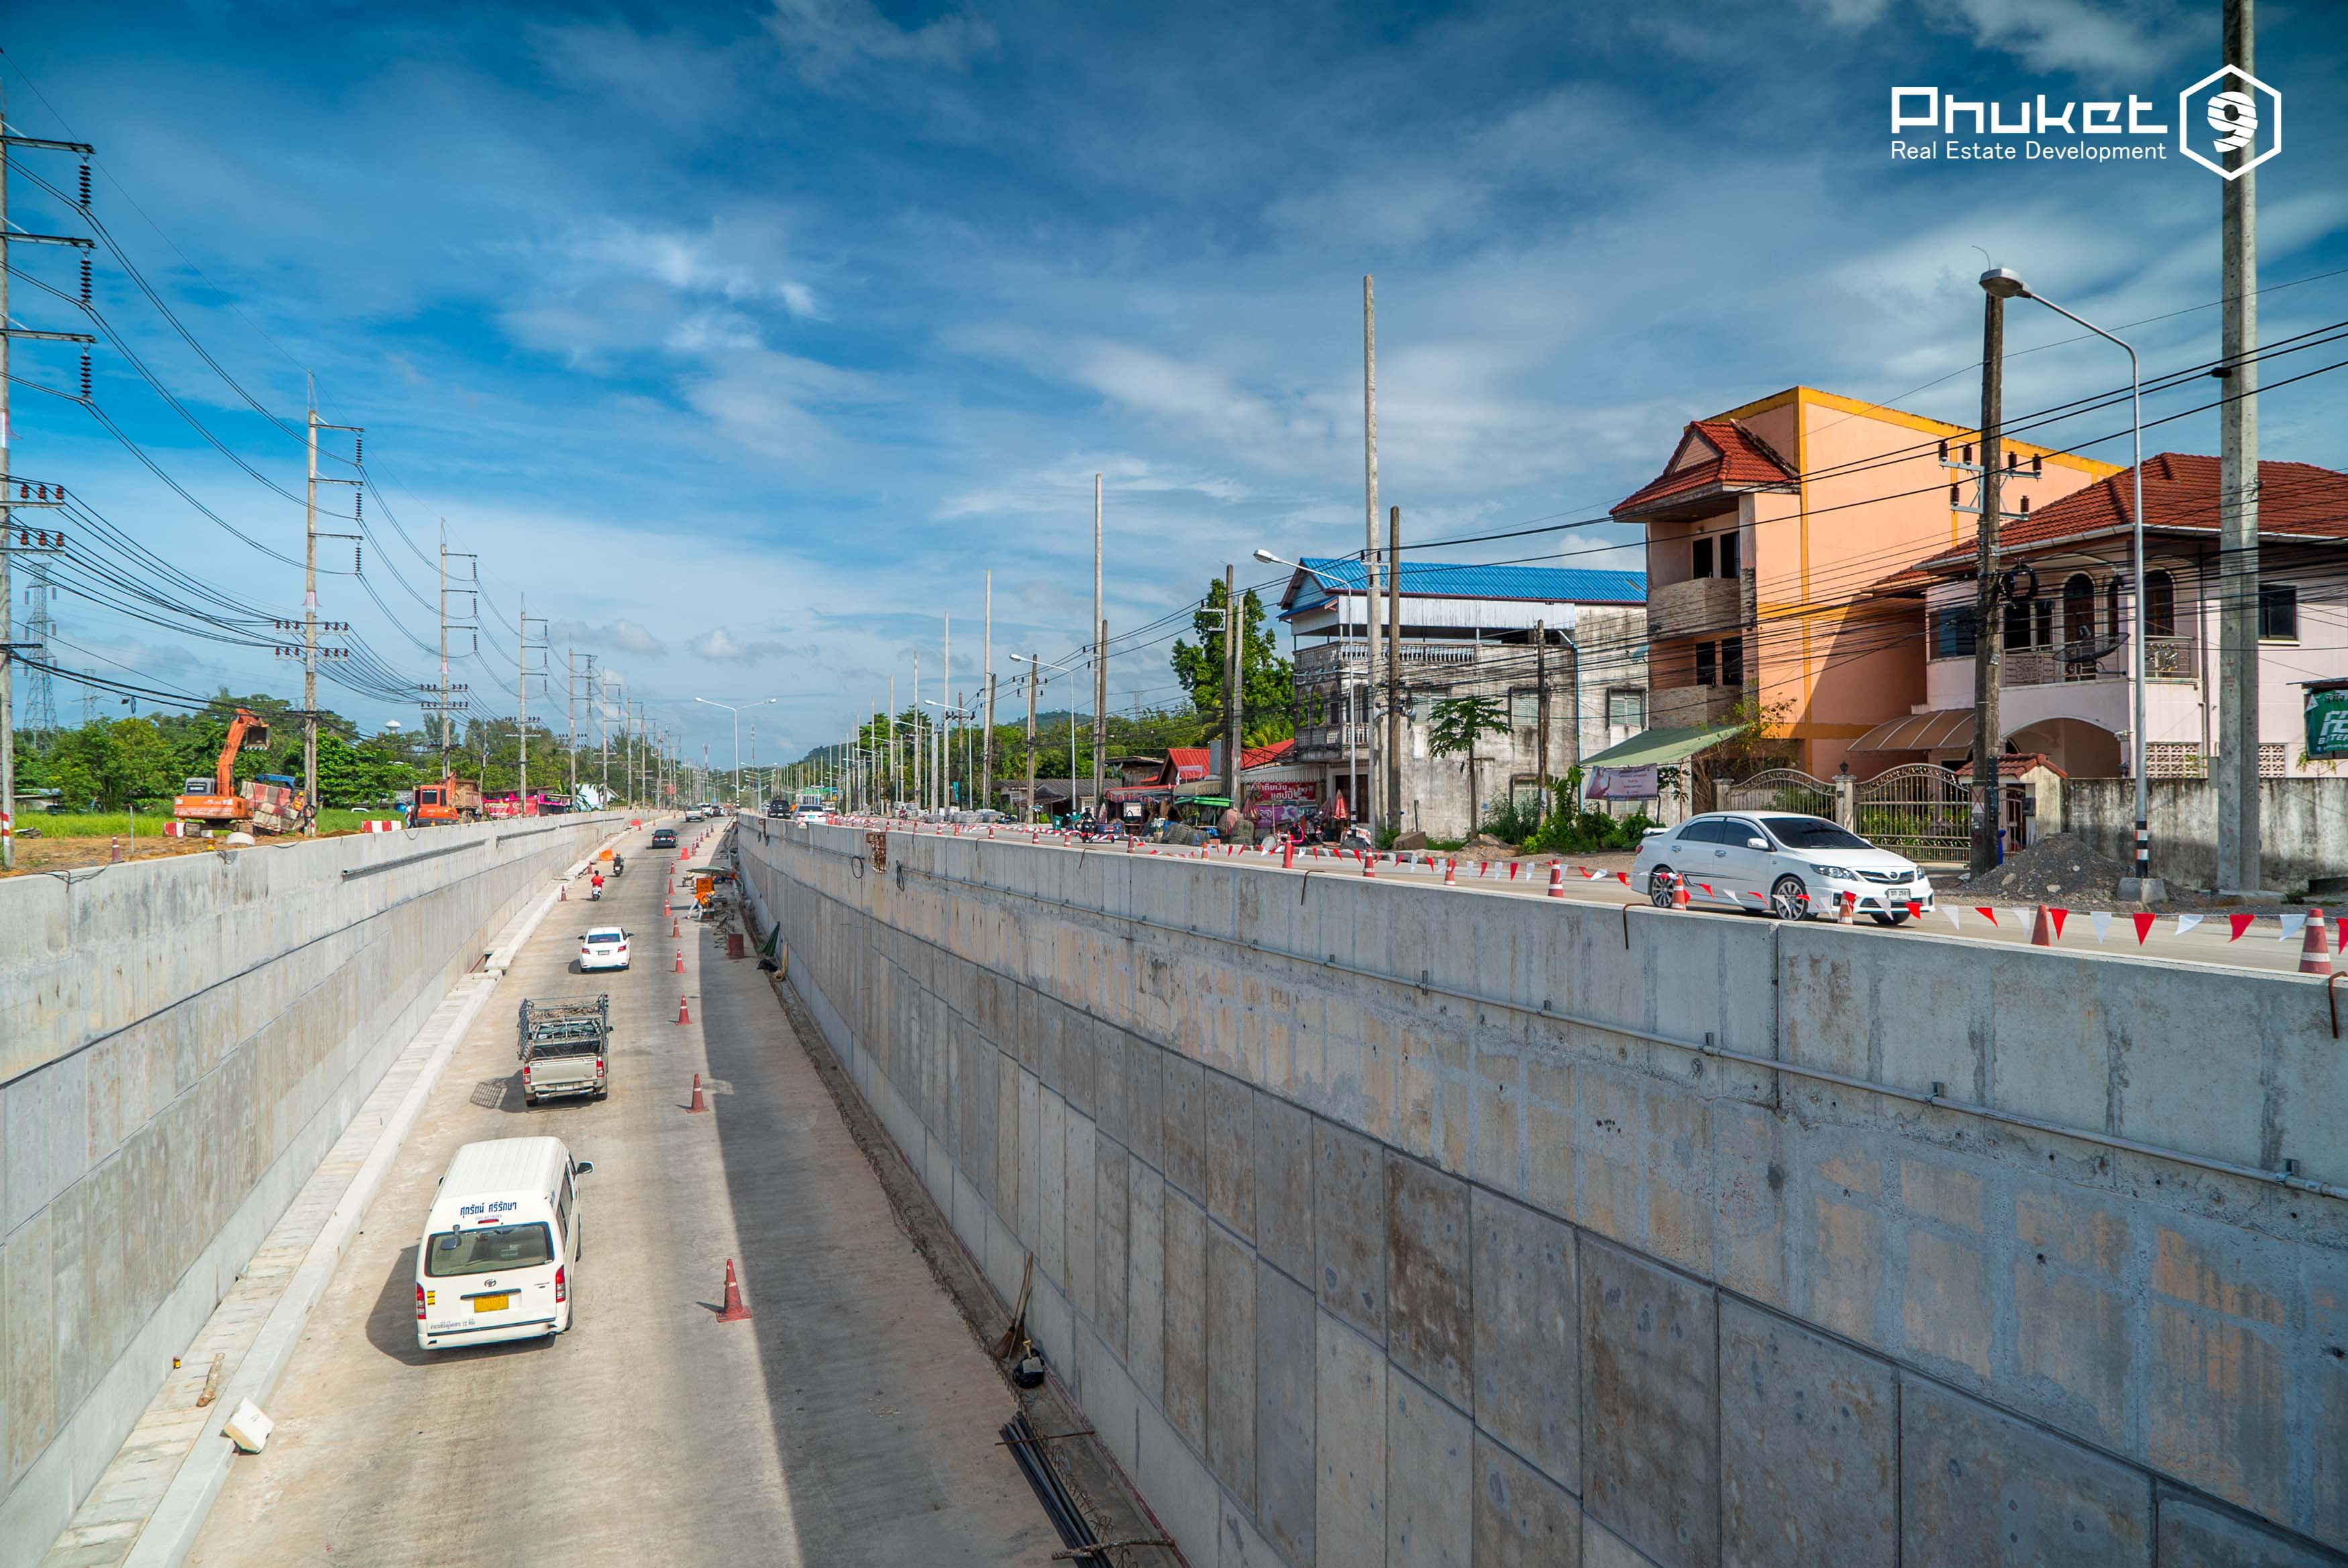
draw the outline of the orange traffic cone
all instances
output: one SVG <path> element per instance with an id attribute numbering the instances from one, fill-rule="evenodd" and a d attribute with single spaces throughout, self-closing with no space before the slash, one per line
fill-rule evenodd
<path id="1" fill-rule="evenodd" d="M 2325 918 L 2322 911 L 2320 907 L 2311 908 L 2304 937 L 2299 973 L 2329 977 L 2334 970 L 2325 930 Z"/>
<path id="2" fill-rule="evenodd" d="M 1374 878 L 1375 875 L 1375 857 L 1374 852 L 1361 852 L 1359 856 L 1362 866 L 1362 873 L 1365 878 Z"/>
<path id="3" fill-rule="evenodd" d="M 692 1097 L 687 1113 L 705 1113 L 708 1109 L 705 1100 L 703 1086 L 700 1076 L 697 1072 L 693 1075 Z"/>
<path id="4" fill-rule="evenodd" d="M 1295 851 L 1295 842 L 1292 836 L 1283 840 L 1282 850 L 1282 869 L 1293 869 Z"/>
<path id="5" fill-rule="evenodd" d="M 680 924 L 677 919 L 672 918 L 672 935 L 673 938 L 681 937 Z"/>
<path id="6" fill-rule="evenodd" d="M 559 901 L 567 901 L 567 883 L 559 886 Z"/>
<path id="7" fill-rule="evenodd" d="M 1675 876 L 1673 879 L 1673 905 L 1675 909 L 1685 910 L 1689 908 L 1691 901 L 1685 876 Z"/>
<path id="8" fill-rule="evenodd" d="M 1836 924 L 1853 925 L 1856 894 L 1845 892 L 1835 897 Z"/>
<path id="9" fill-rule="evenodd" d="M 1565 894 L 1563 876 L 1564 867 L 1562 861 L 1553 861 L 1551 865 L 1550 877 L 1547 896 L 1553 898 L 1563 898 Z"/>
<path id="10" fill-rule="evenodd" d="M 1453 857 L 1447 857 L 1444 882 L 1446 886 L 1457 886 L 1457 859 Z"/>
<path id="11" fill-rule="evenodd" d="M 720 1322 L 733 1322 L 747 1320 L 753 1316 L 745 1303 L 738 1284 L 734 1261 L 729 1258 L 726 1262 L 723 1308 L 716 1318 Z"/>
<path id="12" fill-rule="evenodd" d="M 2042 904 L 2035 907 L 2029 945 L 2040 947 L 2052 947 L 2054 942 L 2047 907 Z"/>
<path id="13" fill-rule="evenodd" d="M 684 972 L 683 956 L 680 948 L 675 953 L 675 972 L 680 974 Z"/>
<path id="14" fill-rule="evenodd" d="M 682 1026 L 690 1023 L 689 1010 L 687 999 L 680 998 L 680 1009 L 677 1023 Z"/>

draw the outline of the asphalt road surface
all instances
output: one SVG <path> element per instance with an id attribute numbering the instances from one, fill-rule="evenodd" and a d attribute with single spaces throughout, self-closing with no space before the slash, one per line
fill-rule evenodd
<path id="1" fill-rule="evenodd" d="M 1041 1564 L 1059 1543 L 995 1436 L 1014 1400 L 904 1235 L 754 962 L 726 960 L 721 939 L 687 919 L 675 940 L 661 910 L 678 866 L 636 833 L 603 902 L 558 904 L 458 1050 L 309 1327 L 268 1410 L 278 1423 L 264 1454 L 239 1458 L 190 1562 L 201 1568 L 287 1564 L 427 1565 L 919 1564 Z M 414 1252 L 434 1185 L 458 1144 L 473 1140 L 553 1133 L 596 1167 L 581 1184 L 584 1238 L 574 1328 L 558 1338 L 425 1354 L 415 1347 Z M 523 1107 L 514 1050 L 520 998 L 610 993 L 614 1021 L 610 1100 Z M 629 927 L 636 967 L 623 974 L 573 974 L 577 934 L 593 918 Z M 717 1323 L 726 1257 L 737 1258 L 754 1320 Z M 687 1114 L 691 1074 L 709 1079 L 711 1114 Z M 675 1023 L 681 993 L 691 999 L 693 1023 Z"/>

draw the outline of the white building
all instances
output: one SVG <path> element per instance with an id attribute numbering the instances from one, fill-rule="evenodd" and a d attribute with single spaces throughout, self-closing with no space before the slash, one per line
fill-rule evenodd
<path id="1" fill-rule="evenodd" d="M 1476 792 L 1486 808 L 1506 797 L 1530 802 L 1543 775 L 1560 781 L 1580 758 L 1641 732 L 1647 723 L 1645 576 L 1638 571 L 1404 561 L 1401 573 L 1400 671 L 1406 704 L 1400 815 L 1404 829 L 1451 839 L 1467 835 L 1469 794 L 1464 757 L 1434 757 L 1427 750 L 1427 718 L 1434 701 L 1454 695 L 1491 695 L 1508 702 L 1510 731 L 1479 744 Z M 1359 560 L 1306 558 L 1281 597 L 1282 618 L 1292 630 L 1298 711 L 1294 764 L 1317 772 L 1324 808 L 1342 792 L 1353 815 L 1363 812 L 1371 715 L 1385 713 L 1385 695 L 1370 692 L 1365 570 Z M 1382 590 L 1381 621 L 1393 614 Z"/>

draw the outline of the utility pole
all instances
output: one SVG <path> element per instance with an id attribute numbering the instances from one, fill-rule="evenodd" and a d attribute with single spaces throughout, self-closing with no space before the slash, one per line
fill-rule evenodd
<path id="1" fill-rule="evenodd" d="M 1101 811 L 1105 798 L 1105 754 L 1107 737 L 1106 624 L 1103 612 L 1102 575 L 1102 476 L 1097 472 L 1095 481 L 1094 550 L 1095 559 L 1092 626 L 1097 637 L 1094 645 L 1093 758 L 1094 800 L 1097 816 Z M 1075 770 L 1072 752 L 1071 774 Z"/>
<path id="2" fill-rule="evenodd" d="M 2002 747 L 2001 699 L 2003 619 L 1998 570 L 1998 538 L 2001 503 L 2003 296 L 1985 292 L 1981 431 L 1982 453 L 1976 586 L 1975 722 L 1972 753 L 1972 804 L 1969 871 L 1977 877 L 1997 865 Z M 2143 737 L 2137 736 L 2139 767 Z"/>
<path id="3" fill-rule="evenodd" d="M 1363 289 L 1365 390 L 1365 684 L 1373 701 L 1365 728 L 1365 778 L 1358 815 L 1375 835 L 1379 822 L 1375 699 L 1379 682 L 1379 618 L 1377 516 L 1379 507 L 1375 402 L 1374 277 L 1365 273 Z M 1347 764 L 1349 774 L 1353 763 L 1349 753 Z"/>
<path id="4" fill-rule="evenodd" d="M 1389 537 L 1385 579 L 1388 622 L 1385 644 L 1387 679 L 1386 760 L 1386 806 L 1391 830 L 1398 835 L 1403 828 L 1403 805 L 1401 777 L 1405 718 L 1400 671 L 1401 624 L 1401 569 L 1399 506 L 1389 507 Z"/>
<path id="5" fill-rule="evenodd" d="M 595 685 L 598 707 L 598 726 L 601 753 L 600 771 L 601 788 L 609 795 L 609 769 L 610 754 L 608 724 L 610 716 L 608 694 L 609 678 L 607 672 L 602 683 Z M 593 661 L 591 655 L 591 672 Z"/>
<path id="6" fill-rule="evenodd" d="M 1240 799 L 1240 761 L 1241 662 L 1240 652 L 1241 638 L 1244 635 L 1236 591 L 1235 565 L 1227 562 L 1224 583 L 1226 589 L 1224 668 L 1225 743 L 1221 784 L 1223 795 L 1236 805 Z"/>
<path id="7" fill-rule="evenodd" d="M 1550 719 L 1545 620 L 1537 620 L 1535 629 L 1537 690 L 1537 786 L 1536 820 L 1545 819 L 1550 801 Z"/>
<path id="8" fill-rule="evenodd" d="M 309 818 L 304 835 L 314 835 L 318 802 L 316 777 L 317 723 L 316 661 L 317 652 L 316 518 L 319 417 L 314 405 L 314 377 L 311 381 L 307 423 L 307 476 L 305 518 L 305 552 L 304 718 L 304 809 Z"/>
<path id="9" fill-rule="evenodd" d="M 2256 892 L 2262 886 L 2260 801 L 2259 625 L 2260 600 L 2258 524 L 2260 492 L 2257 372 L 2255 172 L 2242 166 L 2257 155 L 2254 140 L 2223 154 L 2231 176 L 2221 183 L 2222 373 L 2227 400 L 2220 405 L 2220 497 L 2219 728 L 2214 759 L 2218 836 L 2217 883 L 2221 891 Z M 2254 0 L 2223 0 L 2224 61 L 2254 74 Z M 2133 746 L 2136 768 L 2144 770 L 2147 739 L 2139 733 Z M 2137 614 L 2144 615 L 2147 601 L 2143 584 L 2137 584 Z M 2148 825 L 2137 823 L 2140 843 Z"/>
<path id="10" fill-rule="evenodd" d="M 566 748 L 570 757 L 569 787 L 574 797 L 577 790 L 577 757 L 575 697 L 576 676 L 575 650 L 566 645 Z"/>
<path id="11" fill-rule="evenodd" d="M 926 810 L 928 804 L 924 777 L 926 743 L 923 726 L 924 721 L 920 696 L 919 655 L 917 651 L 913 657 L 912 679 L 911 733 L 908 739 L 913 779 L 912 799 L 917 811 Z"/>
<path id="12" fill-rule="evenodd" d="M 545 618 L 530 618 L 526 614 L 526 595 L 518 595 L 518 667 L 517 688 L 518 713 L 518 766 L 517 815 L 529 815 L 529 795 L 527 779 L 528 718 L 527 702 L 528 656 L 533 646 L 528 641 L 527 626 L 530 620 L 536 619 L 545 625 Z M 541 651 L 549 651 L 549 643 L 534 645 Z"/>
<path id="13" fill-rule="evenodd" d="M 951 809 L 951 756 L 950 735 L 952 714 L 952 695 L 949 686 L 951 676 L 951 616 L 949 612 L 943 616 L 943 645 L 941 681 L 941 723 L 939 735 L 939 778 L 941 783 L 939 804 L 941 809 Z"/>
<path id="14" fill-rule="evenodd" d="M 983 642 L 984 701 L 983 732 L 981 747 L 979 795 L 978 804 L 983 808 L 992 808 L 994 776 L 995 677 L 992 668 L 991 568 L 985 574 L 985 627 Z"/>
<path id="15" fill-rule="evenodd" d="M 893 692 L 893 673 L 889 679 L 888 702 L 888 719 L 886 730 L 888 790 L 891 804 L 902 796 L 903 789 L 900 767 L 896 712 Z"/>

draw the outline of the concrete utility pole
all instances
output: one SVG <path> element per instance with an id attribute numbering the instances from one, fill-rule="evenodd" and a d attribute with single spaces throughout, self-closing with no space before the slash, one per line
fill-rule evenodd
<path id="1" fill-rule="evenodd" d="M 913 780 L 912 798 L 917 810 L 927 809 L 928 800 L 924 782 L 924 766 L 926 748 L 919 680 L 919 655 L 917 651 L 913 657 L 912 680 L 912 732 L 908 741 Z"/>
<path id="2" fill-rule="evenodd" d="M 11 454 L 8 306 L 7 236 L 6 201 L 8 169 L 8 142 L 0 138 L 0 871 L 15 869 L 15 760 L 13 696 L 13 666 L 15 661 L 10 555 L 13 545 L 13 512 L 7 503 L 9 466 Z M 0 129 L 5 129 L 5 118 L 0 116 Z"/>
<path id="3" fill-rule="evenodd" d="M 1027 819 L 1032 825 L 1038 820 L 1035 809 L 1035 735 L 1037 688 L 1039 684 L 1039 655 L 1030 656 L 1030 667 L 1026 679 L 1027 707 L 1025 778 L 1025 809 Z"/>
<path id="4" fill-rule="evenodd" d="M 2262 886 L 2259 702 L 2260 683 L 2259 441 L 2257 422 L 2255 172 L 2240 167 L 2257 154 L 2255 140 L 2224 153 L 2228 169 L 2240 171 L 2222 184 L 2222 358 L 2227 401 L 2220 405 L 2220 497 L 2219 729 L 2214 759 L 2218 839 L 2217 881 L 2220 891 L 2255 892 Z M 2225 0 L 2223 10 L 2224 61 L 2254 74 L 2254 0 Z M 2145 768 L 2146 736 L 2137 735 L 2134 749 L 2137 770 Z M 2141 582 L 2136 589 L 2139 616 L 2148 603 Z"/>
<path id="5" fill-rule="evenodd" d="M 1094 658 L 1093 773 L 1095 811 L 1099 812 L 1105 798 L 1105 754 L 1107 741 L 1106 624 L 1103 610 L 1102 573 L 1103 543 L 1102 517 L 1102 476 L 1097 472 L 1095 482 L 1094 549 L 1095 560 L 1092 626 L 1095 631 Z M 1071 768 L 1073 791 L 1074 763 L 1072 751 Z"/>
<path id="6" fill-rule="evenodd" d="M 950 690 L 951 670 L 951 615 L 943 616 L 944 640 L 940 686 L 941 695 L 941 723 L 938 735 L 940 794 L 940 809 L 949 809 L 953 804 L 950 798 L 952 694 Z"/>
<path id="7" fill-rule="evenodd" d="M 1401 765 L 1404 750 L 1405 714 L 1400 671 L 1401 630 L 1401 569 L 1399 507 L 1389 507 L 1389 537 L 1386 577 L 1387 631 L 1385 641 L 1387 678 L 1386 761 L 1386 805 L 1391 830 L 1399 835 L 1403 820 Z"/>
<path id="8" fill-rule="evenodd" d="M 575 796 L 577 788 L 577 756 L 575 696 L 576 679 L 575 651 L 567 645 L 566 650 L 566 749 L 570 756 L 569 788 Z"/>
<path id="9" fill-rule="evenodd" d="M 2001 502 L 2003 348 L 2004 296 L 1985 292 L 1983 341 L 1976 609 L 1976 690 L 1970 869 L 1977 877 L 1997 865 L 2002 745 L 2000 710 L 2002 668 L 2003 619 L 1998 577 L 1998 537 Z"/>
<path id="10" fill-rule="evenodd" d="M 305 516 L 305 551 L 304 717 L 304 802 L 309 821 L 304 825 L 305 835 L 314 835 L 318 799 L 316 777 L 317 728 L 316 663 L 317 659 L 316 525 L 316 497 L 319 480 L 317 446 L 319 425 L 313 382 L 307 414 L 307 477 Z"/>
<path id="11" fill-rule="evenodd" d="M 518 656 L 517 697 L 518 770 L 517 815 L 528 815 L 527 771 L 527 636 L 526 593 L 518 596 Z"/>
<path id="12" fill-rule="evenodd" d="M 1537 786 L 1536 820 L 1546 819 L 1550 804 L 1550 719 L 1545 620 L 1537 620 L 1535 629 L 1537 690 Z"/>
<path id="13" fill-rule="evenodd" d="M 1363 291 L 1365 389 L 1365 686 L 1374 702 L 1365 727 L 1365 779 L 1361 800 L 1354 803 L 1359 819 L 1367 824 L 1374 836 L 1379 821 L 1375 700 L 1379 682 L 1379 620 L 1377 525 L 1379 507 L 1375 399 L 1374 277 L 1365 273 Z M 1349 749 L 1346 766 L 1350 774 L 1353 760 Z"/>
<path id="14" fill-rule="evenodd" d="M 889 803 L 892 804 L 902 795 L 902 784 L 900 774 L 896 712 L 893 692 L 893 675 L 889 678 L 888 702 L 888 720 L 885 731 L 887 753 L 887 792 Z"/>
<path id="15" fill-rule="evenodd" d="M 990 569 L 985 573 L 985 612 L 983 670 L 984 673 L 984 727 L 981 748 L 978 803 L 982 808 L 991 808 L 994 744 L 994 723 L 995 677 L 992 670 L 992 599 Z"/>
<path id="16" fill-rule="evenodd" d="M 1243 622 L 1237 596 L 1234 564 L 1227 562 L 1224 583 L 1226 590 L 1224 669 L 1225 744 L 1221 781 L 1222 794 L 1237 806 L 1240 800 L 1240 744 L 1241 730 L 1242 664 L 1241 653 Z"/>

